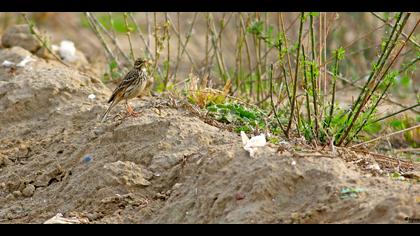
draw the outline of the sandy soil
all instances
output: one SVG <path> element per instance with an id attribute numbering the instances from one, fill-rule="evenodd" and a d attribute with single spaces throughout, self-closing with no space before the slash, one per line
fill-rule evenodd
<path id="1" fill-rule="evenodd" d="M 271 145 L 261 148 L 253 159 L 243 148 L 239 135 L 209 125 L 174 101 L 164 97 L 150 97 L 143 100 L 136 99 L 131 102 L 136 111 L 141 111 L 140 117 L 124 117 L 123 105 L 116 106 L 107 122 L 101 124 L 98 119 L 107 107 L 106 100 L 112 91 L 99 80 L 55 62 L 32 56 L 35 60 L 26 66 L 15 70 L 0 66 L 0 223 L 43 223 L 60 212 L 66 217 L 75 217 L 90 223 L 407 223 L 406 217 L 420 219 L 420 189 L 417 181 L 395 181 L 383 174 L 373 175 L 341 156 L 317 155 L 294 155 L 287 150 L 279 152 L 277 147 Z M 0 62 L 7 60 L 18 62 L 31 53 L 19 47 L 0 49 Z M 346 188 L 359 189 L 351 193 L 345 193 Z M 94 93 L 95 99 L 87 98 Z"/>

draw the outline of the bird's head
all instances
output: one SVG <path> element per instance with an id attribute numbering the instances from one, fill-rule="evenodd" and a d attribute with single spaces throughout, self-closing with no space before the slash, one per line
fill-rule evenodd
<path id="1" fill-rule="evenodd" d="M 144 69 L 146 65 L 150 64 L 150 62 L 142 58 L 138 58 L 138 60 L 137 58 L 134 64 L 134 68 L 138 69 L 139 70 L 143 69 L 143 67 Z"/>

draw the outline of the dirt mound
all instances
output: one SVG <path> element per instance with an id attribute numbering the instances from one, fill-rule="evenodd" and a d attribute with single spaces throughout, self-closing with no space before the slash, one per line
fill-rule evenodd
<path id="1" fill-rule="evenodd" d="M 107 122 L 101 124 L 98 119 L 107 107 L 106 100 L 111 91 L 100 82 L 55 62 L 48 62 L 34 56 L 35 61 L 11 73 L 10 68 L 0 67 L 0 206 L 0 221 L 8 223 L 42 223 L 59 213 L 65 216 L 82 218 L 92 223 L 319 223 L 356 223 L 360 222 L 381 223 L 405 223 L 405 217 L 419 218 L 419 203 L 420 189 L 418 184 L 392 181 L 387 177 L 371 177 L 362 172 L 354 165 L 338 157 L 298 157 L 290 154 L 278 152 L 276 148 L 268 146 L 259 149 L 253 159 L 243 148 L 239 135 L 208 125 L 185 109 L 173 106 L 164 98 L 156 97 L 130 101 L 141 115 L 135 118 L 117 117 L 118 113 L 123 114 L 123 105 L 118 105 L 111 113 Z M 17 47 L 0 51 L 0 63 L 4 60 L 18 61 L 31 54 L 23 49 Z"/>
<path id="2" fill-rule="evenodd" d="M 30 56 L 32 61 L 22 68 L 18 67 L 14 68 L 7 68 L 3 67 L 0 73 L 0 122 L 4 123 L 13 122 L 34 118 L 47 118 L 51 113 L 55 111 L 59 112 L 61 108 L 67 107 L 67 104 L 73 104 L 78 106 L 93 103 L 88 99 L 89 94 L 95 94 L 95 96 L 104 96 L 104 86 L 100 81 L 83 75 L 74 69 L 68 68 L 54 61 L 46 62 L 45 60 L 31 55 L 31 53 L 19 47 L 12 47 L 14 48 L 3 49 L 0 54 L 0 62 L 7 60 L 17 64 L 25 58 Z"/>

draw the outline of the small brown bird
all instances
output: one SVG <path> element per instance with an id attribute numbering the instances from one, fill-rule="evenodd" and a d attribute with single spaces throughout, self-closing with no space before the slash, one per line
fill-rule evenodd
<path id="1" fill-rule="evenodd" d="M 128 100 L 136 97 L 145 95 L 146 91 L 151 84 L 149 76 L 147 73 L 146 66 L 149 62 L 143 59 L 139 58 L 134 62 L 134 68 L 127 73 L 121 82 L 113 92 L 107 103 L 111 103 L 109 107 L 104 114 L 101 119 L 102 122 L 104 122 L 108 113 L 109 113 L 111 109 L 121 101 L 125 99 L 127 111 L 131 116 L 137 116 L 137 113 L 133 111 L 132 107 L 128 104 Z"/>

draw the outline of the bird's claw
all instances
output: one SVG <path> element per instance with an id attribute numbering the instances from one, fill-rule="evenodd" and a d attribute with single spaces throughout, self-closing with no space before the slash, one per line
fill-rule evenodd
<path id="1" fill-rule="evenodd" d="M 128 105 L 127 108 L 128 115 L 133 117 L 137 117 L 141 114 L 138 112 L 134 112 L 133 108 L 132 107 Z"/>

